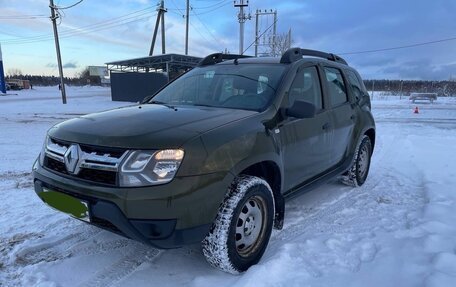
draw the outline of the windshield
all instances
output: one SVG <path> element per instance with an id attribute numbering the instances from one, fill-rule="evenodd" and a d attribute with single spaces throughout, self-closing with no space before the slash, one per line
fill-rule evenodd
<path id="1" fill-rule="evenodd" d="M 155 103 L 165 104 L 173 106 L 180 105 L 189 105 L 217 107 L 260 111 L 265 109 L 269 104 L 274 96 L 276 90 L 286 66 L 279 65 L 257 64 L 240 64 L 238 65 L 217 65 L 206 67 L 196 68 L 179 78 L 161 91 L 148 102 Z"/>

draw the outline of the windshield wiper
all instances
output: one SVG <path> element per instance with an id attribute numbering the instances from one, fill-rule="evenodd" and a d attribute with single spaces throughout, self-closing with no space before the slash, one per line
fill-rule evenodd
<path id="1" fill-rule="evenodd" d="M 206 104 L 193 103 L 189 105 L 194 106 L 200 106 L 205 107 L 218 108 L 218 106 L 217 106 Z"/>
<path id="2" fill-rule="evenodd" d="M 160 101 L 152 100 L 154 101 L 147 102 L 147 104 L 155 104 L 162 105 L 171 109 L 176 110 L 177 110 L 176 107 L 164 102 Z"/>

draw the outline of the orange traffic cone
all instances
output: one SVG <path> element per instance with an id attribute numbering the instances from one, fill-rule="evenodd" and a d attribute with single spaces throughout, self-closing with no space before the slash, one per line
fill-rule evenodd
<path id="1" fill-rule="evenodd" d="M 415 114 L 419 114 L 419 110 L 418 107 L 415 107 L 414 112 Z"/>

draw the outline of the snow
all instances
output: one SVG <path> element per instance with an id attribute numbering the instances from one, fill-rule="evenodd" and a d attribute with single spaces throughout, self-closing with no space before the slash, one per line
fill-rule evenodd
<path id="1" fill-rule="evenodd" d="M 377 124 L 377 139 L 369 177 L 361 188 L 350 188 L 335 182 L 302 195 L 287 202 L 284 230 L 273 232 L 269 246 L 259 264 L 240 275 L 232 275 L 218 271 L 207 264 L 198 244 L 174 250 L 158 250 L 88 225 L 51 209 L 42 203 L 33 191 L 30 172 L 32 164 L 41 148 L 46 130 L 56 123 L 86 113 L 128 105 L 128 103 L 111 102 L 109 89 L 88 87 L 68 89 L 68 105 L 62 106 L 57 87 L 37 88 L 32 91 L 20 91 L 16 94 L 0 98 L 0 286 L 198 286 L 456 286 L 456 192 L 456 98 L 440 98 L 433 104 L 424 102 L 411 104 L 407 99 L 383 95 L 372 98 L 373 111 Z M 420 114 L 412 113 L 417 105 Z"/>

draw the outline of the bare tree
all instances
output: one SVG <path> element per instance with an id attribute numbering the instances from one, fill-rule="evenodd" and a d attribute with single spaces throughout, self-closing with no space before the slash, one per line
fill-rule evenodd
<path id="1" fill-rule="evenodd" d="M 19 69 L 13 68 L 9 68 L 11 69 L 8 69 L 7 75 L 11 77 L 20 76 L 22 76 L 23 75 L 21 70 Z"/>
<path id="2" fill-rule="evenodd" d="M 77 76 L 81 81 L 82 82 L 88 85 L 99 85 L 101 84 L 101 80 L 100 76 L 94 76 L 90 75 L 90 71 L 89 67 L 85 67 Z"/>
<path id="3" fill-rule="evenodd" d="M 289 32 L 285 33 L 277 34 L 275 38 L 268 45 L 270 50 L 265 53 L 271 55 L 269 56 L 277 57 L 282 56 L 285 52 L 286 50 L 290 49 L 293 42 L 291 38 L 291 32 Z"/>

